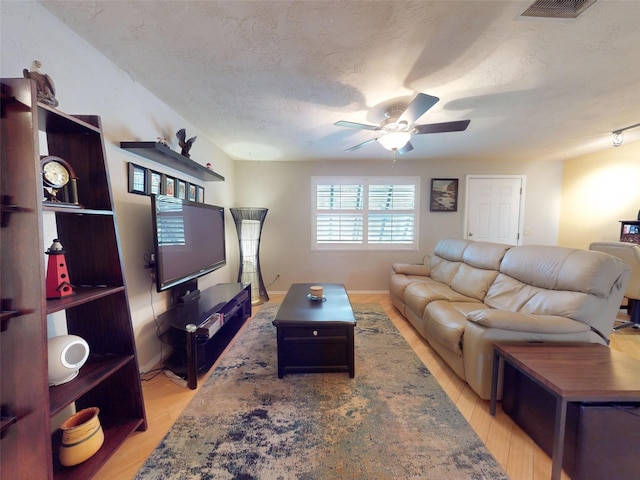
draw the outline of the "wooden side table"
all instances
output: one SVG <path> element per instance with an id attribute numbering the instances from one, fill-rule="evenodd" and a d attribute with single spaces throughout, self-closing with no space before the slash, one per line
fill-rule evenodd
<path id="1" fill-rule="evenodd" d="M 606 402 L 612 404 L 634 402 L 640 402 L 640 361 L 632 357 L 599 344 L 586 344 L 520 343 L 516 344 L 496 343 L 494 347 L 494 358 L 490 409 L 491 415 L 495 417 L 496 409 L 500 358 L 551 394 L 556 399 L 552 456 L 552 480 L 560 480 L 563 458 L 568 402 Z"/>

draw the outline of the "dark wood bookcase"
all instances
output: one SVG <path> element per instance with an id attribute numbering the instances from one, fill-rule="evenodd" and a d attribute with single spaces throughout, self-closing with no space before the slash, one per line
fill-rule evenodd
<path id="1" fill-rule="evenodd" d="M 2 199 L 1 258 L 1 284 L 2 312 L 0 392 L 2 423 L 0 477 L 10 479 L 90 479 L 133 431 L 147 428 L 127 291 L 123 273 L 121 251 L 99 116 L 89 115 L 68 115 L 37 101 L 35 82 L 25 79 L 1 79 L 1 156 L 0 179 Z M 60 432 L 52 431 L 51 419 L 72 404 L 78 409 L 97 406 L 106 440 L 100 450 L 88 460 L 74 467 L 63 467 L 58 463 Z M 77 377 L 66 384 L 48 387 L 47 315 L 64 311 L 68 333 L 81 336 L 90 345 L 90 356 Z M 39 132 L 45 132 L 49 155 L 59 156 L 71 164 L 78 179 L 78 200 L 82 207 L 44 205 L 40 167 Z M 55 300 L 47 300 L 45 288 L 46 268 L 44 249 L 54 239 L 45 237 L 43 218 L 49 214 L 55 221 L 58 236 L 64 246 L 70 281 L 76 288 L 76 295 Z"/>

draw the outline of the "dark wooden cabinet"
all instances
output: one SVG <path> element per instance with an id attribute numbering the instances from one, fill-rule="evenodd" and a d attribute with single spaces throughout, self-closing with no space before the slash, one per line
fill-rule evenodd
<path id="1" fill-rule="evenodd" d="M 10 479 L 52 478 L 89 479 L 134 430 L 146 430 L 146 421 L 118 233 L 99 116 L 67 115 L 37 101 L 35 83 L 26 79 L 1 79 L 1 161 L 2 225 L 0 232 L 1 249 L 1 295 L 2 299 L 1 368 L 2 437 L 0 445 L 0 477 Z M 59 432 L 52 431 L 51 418 L 72 405 L 78 410 L 91 406 L 99 407 L 105 441 L 99 452 L 82 464 L 72 467 L 61 467 L 58 461 Z M 90 357 L 76 378 L 63 385 L 48 387 L 47 315 L 62 311 L 68 333 L 81 336 L 90 346 Z M 72 166 L 78 179 L 78 200 L 81 206 L 45 205 L 40 171 L 41 137 L 46 137 L 47 154 L 61 157 Z M 53 242 L 44 226 L 55 224 L 56 234 L 64 246 L 70 282 L 76 287 L 76 295 L 48 301 L 45 292 L 46 264 L 44 250 Z"/>
<path id="2" fill-rule="evenodd" d="M 298 327 L 280 323 L 277 327 L 278 361 L 278 378 L 282 378 L 286 373 L 315 372 L 348 372 L 352 379 L 354 375 L 354 324 L 339 326 L 324 326 L 320 322 L 316 325 L 310 324 Z"/>

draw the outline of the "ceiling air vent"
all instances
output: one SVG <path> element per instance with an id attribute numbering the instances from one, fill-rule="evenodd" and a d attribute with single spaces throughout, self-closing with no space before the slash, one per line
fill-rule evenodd
<path id="1" fill-rule="evenodd" d="M 530 17 L 555 18 L 576 18 L 597 0 L 536 0 L 528 9 L 523 12 L 521 16 Z"/>

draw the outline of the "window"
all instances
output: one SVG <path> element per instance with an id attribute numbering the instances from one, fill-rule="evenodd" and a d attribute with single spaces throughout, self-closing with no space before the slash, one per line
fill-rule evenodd
<path id="1" fill-rule="evenodd" d="M 312 214 L 314 231 L 312 238 L 312 249 L 354 249 L 358 250 L 377 249 L 398 249 L 417 250 L 417 220 L 419 213 L 417 204 L 419 183 L 419 177 L 312 177 Z"/>

